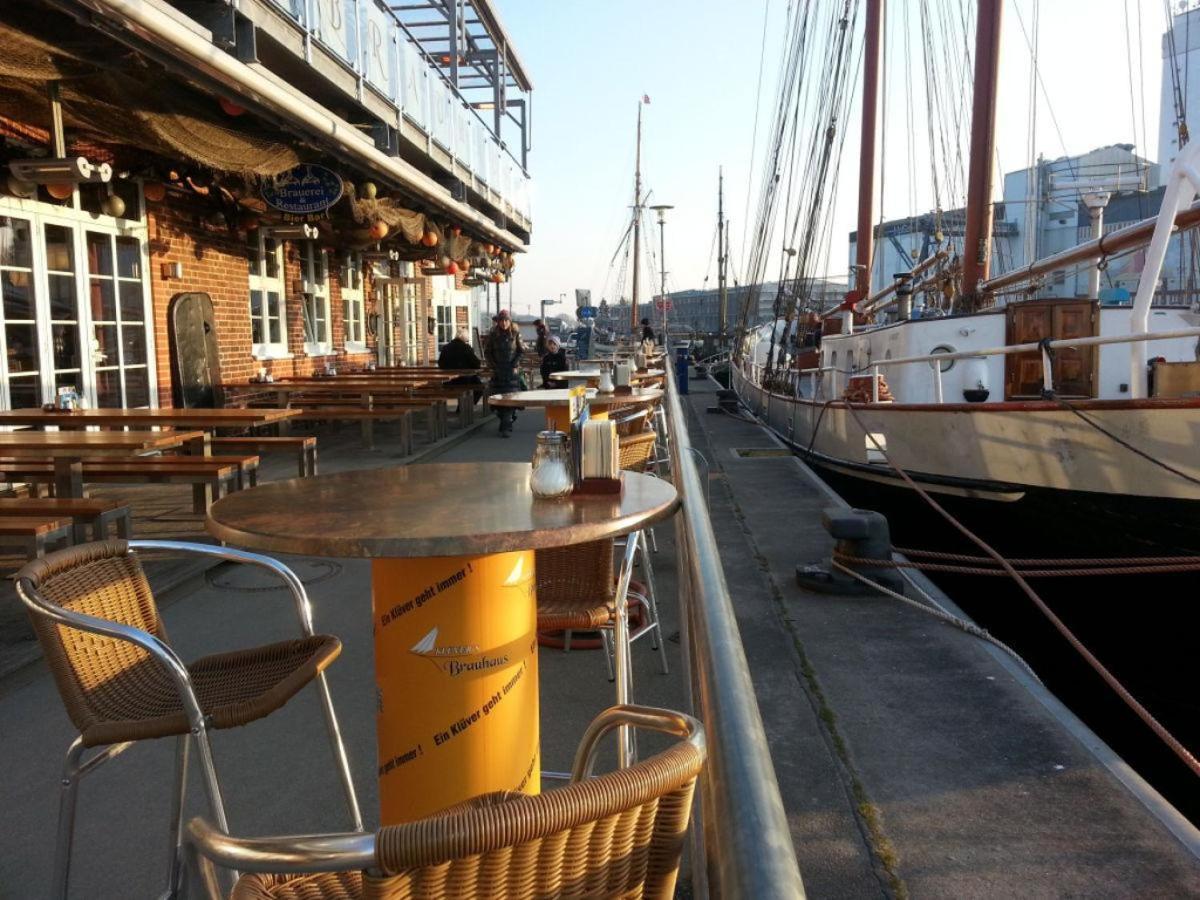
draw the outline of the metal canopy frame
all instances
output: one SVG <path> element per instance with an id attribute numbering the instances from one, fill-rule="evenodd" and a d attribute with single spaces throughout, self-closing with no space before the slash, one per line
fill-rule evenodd
<path id="1" fill-rule="evenodd" d="M 384 0 L 413 41 L 426 55 L 429 61 L 476 110 L 492 110 L 493 132 L 500 138 L 505 117 L 522 130 L 522 163 L 528 143 L 529 94 L 532 84 L 491 0 Z M 510 99 L 510 91 L 519 95 Z"/>

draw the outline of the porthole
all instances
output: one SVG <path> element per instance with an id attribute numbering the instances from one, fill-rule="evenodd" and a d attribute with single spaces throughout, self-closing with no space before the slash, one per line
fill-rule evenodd
<path id="1" fill-rule="evenodd" d="M 941 344 L 936 346 L 929 351 L 929 355 L 946 354 L 951 354 L 958 352 L 952 345 Z M 938 363 L 941 372 L 944 373 L 949 371 L 955 366 L 956 360 L 952 359 L 950 360 L 942 361 Z M 934 364 L 931 360 L 930 364 L 931 368 Z"/>

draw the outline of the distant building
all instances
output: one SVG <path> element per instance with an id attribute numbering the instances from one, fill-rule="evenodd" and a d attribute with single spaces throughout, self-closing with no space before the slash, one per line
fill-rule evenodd
<path id="1" fill-rule="evenodd" d="M 1200 124 L 1200 94 L 1189 89 L 1189 85 L 1200 84 L 1200 4 L 1192 2 L 1183 4 L 1172 20 L 1172 27 L 1162 37 L 1162 58 L 1159 147 L 1158 160 L 1165 173 L 1178 155 L 1180 145 L 1180 114 L 1182 110 L 1184 128 Z"/>
<path id="2" fill-rule="evenodd" d="M 672 332 L 689 331 L 699 334 L 716 334 L 719 329 L 719 291 L 714 289 L 680 291 L 669 294 L 672 305 L 669 315 Z M 752 325 L 774 319 L 776 301 L 779 296 L 779 283 L 770 282 L 762 285 L 757 294 L 755 306 L 748 317 L 747 324 Z M 811 302 L 823 309 L 831 307 L 844 300 L 846 289 L 846 283 L 825 279 L 819 279 L 814 281 L 808 293 Z M 754 294 L 750 286 L 730 286 L 727 290 L 728 299 L 727 314 L 727 327 L 732 334 L 741 322 L 742 308 L 747 298 Z M 653 318 L 656 325 L 659 319 Z"/>

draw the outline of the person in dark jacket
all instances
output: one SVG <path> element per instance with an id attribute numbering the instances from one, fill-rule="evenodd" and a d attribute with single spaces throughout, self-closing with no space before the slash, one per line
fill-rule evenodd
<path id="1" fill-rule="evenodd" d="M 459 328 L 454 338 L 441 348 L 437 362 L 438 368 L 448 370 L 480 369 L 482 364 L 474 350 L 470 345 L 466 329 Z M 480 385 L 479 389 L 475 391 L 476 403 L 482 397 L 482 379 L 477 375 L 458 375 L 447 381 L 446 385 Z"/>
<path id="2" fill-rule="evenodd" d="M 547 340 L 547 352 L 542 358 L 540 369 L 542 380 L 542 388 L 560 388 L 566 385 L 561 379 L 552 379 L 553 373 L 565 371 L 569 368 L 565 350 L 560 347 L 557 338 L 550 336 Z"/>
<path id="3" fill-rule="evenodd" d="M 547 340 L 549 336 L 549 332 L 547 327 L 541 319 L 535 319 L 534 324 L 536 331 L 536 339 L 535 348 L 539 358 L 543 357 L 547 351 Z"/>
<path id="4" fill-rule="evenodd" d="M 508 311 L 502 308 L 496 317 L 496 324 L 489 333 L 484 347 L 485 357 L 492 371 L 489 389 L 492 394 L 512 392 L 519 389 L 518 366 L 524 347 L 517 329 L 512 324 Z M 499 434 L 504 437 L 511 437 L 515 409 L 502 407 L 499 411 Z"/>
<path id="5" fill-rule="evenodd" d="M 642 328 L 642 340 L 645 341 L 650 340 L 652 343 L 656 341 L 655 333 L 648 318 L 644 318 L 641 320 Z"/>

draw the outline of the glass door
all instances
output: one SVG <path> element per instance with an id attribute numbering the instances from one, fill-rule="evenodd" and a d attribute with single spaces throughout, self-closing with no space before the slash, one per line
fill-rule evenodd
<path id="1" fill-rule="evenodd" d="M 37 309 L 33 252 L 33 232 L 30 220 L 3 215 L 0 219 L 0 290 L 3 302 L 0 326 L 5 352 L 3 364 L 6 386 L 4 399 L 9 409 L 34 407 L 42 404 L 42 377 L 38 347 Z"/>
<path id="2" fill-rule="evenodd" d="M 81 343 L 79 282 L 74 229 L 61 224 L 46 223 L 43 227 L 45 262 L 52 356 L 53 386 L 56 392 L 58 388 L 72 387 L 83 397 L 85 391 L 83 358 L 81 352 Z"/>
<path id="3" fill-rule="evenodd" d="M 140 243 L 134 238 L 90 231 L 86 235 L 89 305 L 93 336 L 91 347 L 95 378 L 95 404 L 100 407 L 143 407 L 149 405 L 148 346 L 147 324 L 141 278 Z"/>

